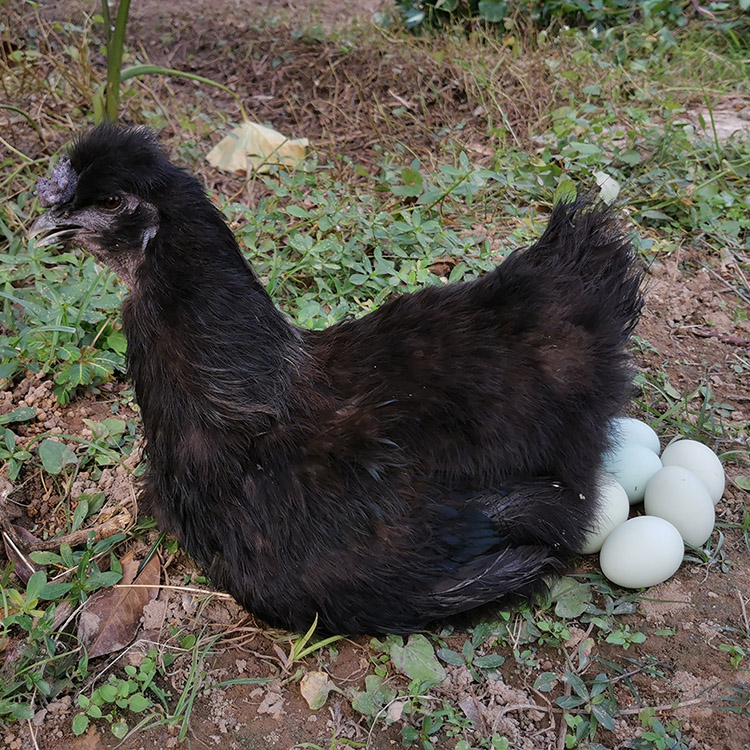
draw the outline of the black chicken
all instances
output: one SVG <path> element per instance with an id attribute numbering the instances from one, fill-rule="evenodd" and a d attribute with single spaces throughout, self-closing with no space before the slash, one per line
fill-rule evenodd
<path id="1" fill-rule="evenodd" d="M 122 311 L 128 342 L 128 365 L 142 413 L 149 462 L 141 502 L 208 572 L 213 582 L 267 622 L 304 631 L 317 616 L 325 632 L 409 633 L 429 623 L 497 600 L 529 595 L 579 549 L 597 511 L 597 476 L 611 418 L 619 414 L 631 391 L 631 367 L 624 347 L 641 311 L 640 275 L 629 243 L 611 211 L 584 199 L 556 205 L 542 238 L 531 248 L 511 254 L 496 270 L 477 280 L 399 296 L 365 317 L 316 332 L 296 328 L 275 306 L 243 256 L 223 218 L 195 178 L 172 164 L 148 130 L 100 126 L 82 138 L 39 186 L 40 201 L 50 209 L 31 227 L 39 245 L 74 240 L 116 271 L 131 288 Z"/>

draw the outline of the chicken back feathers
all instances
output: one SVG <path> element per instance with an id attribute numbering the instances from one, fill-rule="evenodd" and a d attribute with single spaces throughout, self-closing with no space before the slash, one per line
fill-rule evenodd
<path id="1" fill-rule="evenodd" d="M 631 246 L 614 211 L 584 197 L 555 206 L 544 234 L 531 248 L 516 251 L 483 278 L 397 297 L 370 314 L 315 333 L 295 327 L 278 311 L 242 255 L 233 236 L 195 178 L 171 164 L 150 132 L 108 126 L 95 129 L 76 144 L 69 157 L 77 192 L 54 205 L 37 224 L 67 240 L 77 225 L 84 227 L 74 239 L 120 273 L 131 288 L 123 309 L 128 365 L 142 413 L 149 464 L 142 486 L 142 506 L 175 535 L 212 578 L 249 610 L 271 623 L 302 631 L 317 617 L 328 632 L 409 633 L 433 621 L 504 599 L 528 596 L 579 550 L 597 512 L 597 473 L 608 442 L 608 425 L 631 396 L 633 374 L 625 346 L 641 312 L 640 275 Z"/>

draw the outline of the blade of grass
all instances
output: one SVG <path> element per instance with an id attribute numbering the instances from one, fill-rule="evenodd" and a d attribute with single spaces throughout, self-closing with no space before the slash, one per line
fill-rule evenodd
<path id="1" fill-rule="evenodd" d="M 105 116 L 111 122 L 116 122 L 118 117 L 122 59 L 123 55 L 125 35 L 129 14 L 130 0 L 120 0 L 114 31 L 108 32 L 107 49 L 107 76 L 105 100 Z M 107 11 L 103 13 L 108 31 L 110 27 L 108 7 Z M 102 0 L 103 9 L 107 4 L 107 0 Z"/>

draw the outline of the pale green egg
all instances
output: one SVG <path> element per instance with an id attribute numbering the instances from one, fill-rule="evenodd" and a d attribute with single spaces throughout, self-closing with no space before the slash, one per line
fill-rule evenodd
<path id="1" fill-rule="evenodd" d="M 683 439 L 671 443 L 665 448 L 662 459 L 664 465 L 676 465 L 688 469 L 704 484 L 708 491 L 715 506 L 723 495 L 725 487 L 725 473 L 721 462 L 716 454 L 707 446 L 694 440 Z"/>
<path id="2" fill-rule="evenodd" d="M 620 484 L 610 477 L 603 475 L 599 479 L 598 496 L 598 504 L 596 516 L 581 551 L 584 554 L 592 554 L 599 551 L 609 533 L 618 526 L 627 520 L 630 508 L 630 504 L 627 494 Z"/>
<path id="3" fill-rule="evenodd" d="M 684 545 L 679 531 L 670 523 L 664 519 L 652 516 L 641 516 L 629 520 L 620 525 L 611 532 L 605 540 L 600 553 L 600 563 L 602 571 L 609 580 L 620 586 L 628 588 L 639 588 L 653 586 L 670 578 L 678 569 L 683 559 Z"/>
<path id="4" fill-rule="evenodd" d="M 631 504 L 639 503 L 643 500 L 647 483 L 656 472 L 663 467 L 658 456 L 650 449 L 642 445 L 632 443 L 620 446 L 604 457 L 603 470 L 623 487 Z"/>
<path id="5" fill-rule="evenodd" d="M 614 418 L 611 422 L 611 434 L 616 445 L 622 446 L 630 444 L 638 444 L 646 447 L 653 451 L 656 455 L 660 455 L 660 443 L 658 435 L 649 425 L 642 421 L 631 417 Z"/>
<path id="6" fill-rule="evenodd" d="M 705 543 L 713 531 L 715 520 L 714 504 L 707 489 L 693 473 L 682 466 L 668 465 L 663 468 L 652 477 L 646 488 L 644 503 L 645 510 L 648 515 L 662 518 L 673 524 L 687 544 L 698 547 Z"/>

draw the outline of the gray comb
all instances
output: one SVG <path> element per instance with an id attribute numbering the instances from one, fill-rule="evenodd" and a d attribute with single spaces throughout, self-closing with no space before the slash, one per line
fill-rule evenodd
<path id="1" fill-rule="evenodd" d="M 37 194 L 41 205 L 46 208 L 67 202 L 75 193 L 77 182 L 77 175 L 68 158 L 63 158 L 52 168 L 50 178 L 40 178 L 37 183 Z"/>

